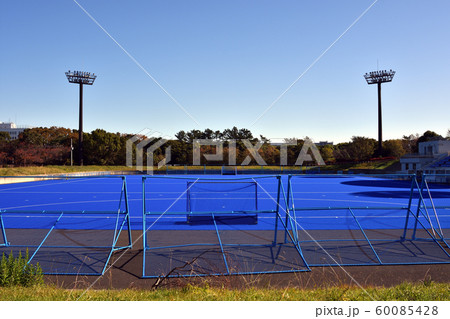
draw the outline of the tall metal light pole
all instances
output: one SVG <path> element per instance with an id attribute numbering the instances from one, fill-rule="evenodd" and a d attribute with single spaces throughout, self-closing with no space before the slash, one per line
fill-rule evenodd
<path id="1" fill-rule="evenodd" d="M 69 71 L 65 73 L 67 78 L 70 83 L 74 83 L 79 84 L 79 142 L 78 149 L 79 165 L 83 167 L 83 84 L 89 85 L 93 84 L 97 76 L 93 73 L 80 71 Z"/>
<path id="2" fill-rule="evenodd" d="M 392 70 L 386 71 L 388 70 L 370 72 L 365 74 L 364 77 L 369 85 L 372 84 L 377 84 L 378 90 L 378 156 L 382 157 L 382 117 L 381 94 L 381 84 L 387 82 L 391 82 L 396 72 Z"/>
<path id="3" fill-rule="evenodd" d="M 70 155 L 71 157 L 70 162 L 72 167 L 73 165 L 73 146 L 72 137 L 70 140 L 71 144 L 70 145 Z"/>

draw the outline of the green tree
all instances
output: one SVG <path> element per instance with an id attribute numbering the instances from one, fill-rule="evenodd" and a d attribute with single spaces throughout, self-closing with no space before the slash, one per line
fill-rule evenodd
<path id="1" fill-rule="evenodd" d="M 188 142 L 188 138 L 186 132 L 182 130 L 178 132 L 175 135 L 175 136 L 178 140 L 178 141 L 186 143 Z"/>
<path id="2" fill-rule="evenodd" d="M 403 146 L 402 140 L 395 139 L 397 140 L 390 140 L 383 142 L 383 150 L 384 156 L 399 158 L 404 155 L 406 151 Z"/>
<path id="3" fill-rule="evenodd" d="M 287 165 L 294 165 L 299 155 L 304 143 L 304 140 L 294 137 L 292 138 L 286 138 L 282 141 L 287 144 L 295 144 L 293 145 L 288 145 L 287 148 Z"/>
<path id="4" fill-rule="evenodd" d="M 10 134 L 6 132 L 0 132 L 0 143 L 5 143 L 10 141 Z"/>
<path id="5" fill-rule="evenodd" d="M 212 138 L 218 140 L 222 140 L 223 138 L 223 133 L 221 131 L 217 130 L 212 134 Z"/>
<path id="6" fill-rule="evenodd" d="M 334 155 L 334 151 L 333 146 L 329 145 L 324 145 L 326 146 L 322 146 L 319 150 L 322 157 L 325 162 L 331 162 L 335 160 Z"/>
<path id="7" fill-rule="evenodd" d="M 417 143 L 432 141 L 437 140 L 443 140 L 444 138 L 440 135 L 436 133 L 433 131 L 427 130 L 423 135 L 419 137 Z"/>
<path id="8" fill-rule="evenodd" d="M 96 129 L 89 134 L 85 133 L 83 137 L 84 139 L 84 153 L 85 159 L 87 164 L 92 165 L 113 165 L 118 164 L 118 158 L 120 157 L 120 153 L 125 147 L 122 142 L 120 133 L 109 133 L 104 130 L 100 129 Z"/>
<path id="9" fill-rule="evenodd" d="M 227 140 L 232 140 L 230 139 L 238 140 L 247 139 L 252 140 L 254 139 L 253 135 L 250 130 L 244 128 L 240 129 L 234 126 L 232 129 L 225 129 L 223 132 L 223 138 Z"/>
<path id="10" fill-rule="evenodd" d="M 210 130 L 212 129 L 207 128 L 207 130 L 206 128 L 202 135 L 202 139 L 213 139 L 214 137 L 214 131 Z"/>
<path id="11" fill-rule="evenodd" d="M 73 131 L 69 129 L 58 127 L 52 127 L 48 128 L 44 127 L 38 127 L 24 130 L 19 136 L 19 142 L 31 145 L 42 146 L 52 146 L 59 145 L 70 146 L 70 139 L 77 139 L 76 131 Z"/>
<path id="12" fill-rule="evenodd" d="M 417 143 L 419 138 L 419 135 L 418 134 L 414 135 L 412 134 L 408 136 L 404 135 L 402 139 L 402 145 L 405 152 L 409 154 L 418 152 L 418 147 Z"/>
<path id="13" fill-rule="evenodd" d="M 351 159 L 357 161 L 369 160 L 373 156 L 376 149 L 377 141 L 370 138 L 364 137 L 352 136 L 352 142 L 348 146 L 347 151 Z"/>
<path id="14" fill-rule="evenodd" d="M 195 139 L 203 139 L 204 137 L 204 133 L 202 131 L 198 130 L 192 130 L 187 133 L 188 141 L 188 143 L 192 143 Z"/>
<path id="15" fill-rule="evenodd" d="M 268 165 L 278 165 L 279 163 L 280 154 L 280 150 L 274 146 L 268 143 L 264 143 L 261 147 L 259 151 L 259 153 Z"/>
<path id="16" fill-rule="evenodd" d="M 350 155 L 348 151 L 350 143 L 348 142 L 344 143 L 341 143 L 337 144 L 334 148 L 333 155 L 337 161 L 343 162 L 344 161 L 350 161 L 352 160 Z"/>

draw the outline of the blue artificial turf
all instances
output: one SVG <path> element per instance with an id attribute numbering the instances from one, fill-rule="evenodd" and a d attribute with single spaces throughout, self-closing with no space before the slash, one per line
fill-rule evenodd
<path id="1" fill-rule="evenodd" d="M 117 211 L 125 211 L 125 202 L 121 196 L 123 183 L 120 177 L 114 178 L 97 177 L 91 178 L 62 179 L 0 185 L 0 208 L 3 212 L 2 217 L 6 228 L 48 228 L 53 225 L 61 212 L 65 212 L 58 226 L 61 229 L 114 229 L 117 221 Z M 296 212 L 296 220 L 304 229 L 354 229 L 358 227 L 349 211 L 332 209 L 334 207 L 360 207 L 353 210 L 364 229 L 400 229 L 404 227 L 406 211 L 401 209 L 408 206 L 410 194 L 411 182 L 355 175 L 337 176 L 296 176 L 292 178 L 292 186 L 295 209 L 303 209 Z M 208 184 L 194 186 L 204 186 L 204 195 L 212 206 L 236 210 L 240 203 L 245 203 L 244 207 L 249 207 L 255 196 L 249 182 L 256 181 L 258 186 L 258 210 L 271 211 L 277 209 L 277 178 L 256 176 L 193 176 L 189 175 L 172 178 L 154 176 L 146 179 L 146 210 L 156 214 L 147 217 L 147 228 L 156 229 L 212 229 L 213 225 L 194 225 L 187 223 L 187 188 L 198 179 L 235 181 L 238 177 L 243 184 L 242 190 L 223 194 L 218 190 L 208 193 Z M 142 176 L 126 176 L 132 229 L 142 230 Z M 254 225 L 236 224 L 225 226 L 231 229 L 273 229 L 275 219 L 273 213 L 263 213 L 258 215 L 258 223 Z M 431 194 L 434 205 L 441 207 L 450 207 L 450 186 L 431 185 Z M 439 208 L 437 211 L 442 229 L 450 229 L 450 208 Z M 419 198 L 418 190 L 413 192 L 412 210 L 415 211 Z M 281 176 L 284 192 L 288 189 L 288 176 Z M 197 204 L 203 212 L 208 202 L 204 200 Z M 280 209 L 283 214 L 285 208 L 284 197 L 280 199 Z M 433 210 L 429 210 L 431 221 L 436 224 Z M 331 209 L 320 210 L 308 209 L 318 207 Z M 366 207 L 383 207 L 383 209 L 366 209 Z M 195 196 L 202 197 L 198 188 Z M 234 200 L 222 196 L 234 196 Z M 85 212 L 102 212 L 97 214 Z"/>

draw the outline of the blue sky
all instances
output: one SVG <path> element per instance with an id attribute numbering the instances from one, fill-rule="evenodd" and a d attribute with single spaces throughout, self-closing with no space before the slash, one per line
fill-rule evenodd
<path id="1" fill-rule="evenodd" d="M 72 0 L 38 1 L 0 1 L 0 34 L 2 46 L 0 53 L 0 121 L 15 121 L 20 125 L 78 127 L 78 87 L 67 82 L 64 72 L 70 69 L 94 72 L 99 76 L 94 85 L 84 89 L 85 131 L 101 128 L 111 132 L 136 133 L 146 128 L 171 136 L 179 130 L 206 129 L 222 130 L 233 126 L 244 127 L 270 138 L 303 137 L 337 142 L 348 141 L 353 136 L 377 137 L 377 87 L 366 85 L 363 74 L 378 68 L 397 70 L 394 80 L 382 86 L 384 139 L 400 138 L 405 134 L 421 134 L 429 128 L 445 136 L 449 127 L 450 92 L 448 78 L 450 71 L 450 1 L 380 0 L 333 46 L 309 70 L 255 125 L 251 125 L 375 0 L 283 1 L 252 0 L 136 1 L 76 0 L 133 57 L 134 61 Z M 188 116 L 135 62 L 139 63 L 195 120 Z"/>

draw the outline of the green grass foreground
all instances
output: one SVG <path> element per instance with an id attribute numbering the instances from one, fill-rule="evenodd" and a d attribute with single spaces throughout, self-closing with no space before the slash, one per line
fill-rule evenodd
<path id="1" fill-rule="evenodd" d="M 175 289 L 140 290 L 133 289 L 115 290 L 73 290 L 57 288 L 43 285 L 26 288 L 22 287 L 14 287 L 0 288 L 0 300 L 5 301 L 72 301 L 76 300 L 91 301 L 349 301 L 369 301 L 373 300 L 382 301 L 390 300 L 413 301 L 441 301 L 450 300 L 450 283 L 443 283 L 427 282 L 423 283 L 404 283 L 397 286 L 387 288 L 379 287 L 368 287 L 365 291 L 359 288 L 349 287 L 340 287 L 309 289 L 288 288 L 284 289 L 252 288 L 242 290 L 221 288 L 214 288 L 207 286 L 187 286 L 183 288 Z"/>

